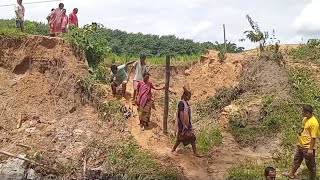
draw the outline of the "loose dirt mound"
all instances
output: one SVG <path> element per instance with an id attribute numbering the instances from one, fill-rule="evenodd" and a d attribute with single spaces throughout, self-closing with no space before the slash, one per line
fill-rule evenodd
<path id="1" fill-rule="evenodd" d="M 36 36 L 20 37 L 11 38 L 2 36 L 0 38 L 0 123 L 0 149 L 14 153 L 23 153 L 27 154 L 29 158 L 35 158 L 55 169 L 59 163 L 63 166 L 70 166 L 70 162 L 78 162 L 87 143 L 98 137 L 104 139 L 112 133 L 112 129 L 105 133 L 105 129 L 110 128 L 107 123 L 103 124 L 97 120 L 97 114 L 91 106 L 87 106 L 83 87 L 79 85 L 79 78 L 87 74 L 87 67 L 85 57 L 82 51 L 75 49 L 68 43 L 61 39 Z M 82 170 L 81 160 L 71 171 Z M 17 144 L 29 145 L 31 149 L 27 150 L 16 145 Z M 46 174 L 46 171 L 40 170 L 37 172 Z M 8 157 L 0 156 L 1 160 Z"/>
<path id="2" fill-rule="evenodd" d="M 83 55 L 74 55 L 74 49 L 66 45 L 65 41 L 35 36 L 30 38 L 14 38 L 0 37 L 0 71 L 1 75 L 0 86 L 0 99 L 2 109 L 0 119 L 4 128 L 8 130 L 16 128 L 18 120 L 26 121 L 33 120 L 48 122 L 59 119 L 63 116 L 73 112 L 81 105 L 79 90 L 76 83 L 78 77 L 84 75 L 86 72 L 85 60 Z"/>

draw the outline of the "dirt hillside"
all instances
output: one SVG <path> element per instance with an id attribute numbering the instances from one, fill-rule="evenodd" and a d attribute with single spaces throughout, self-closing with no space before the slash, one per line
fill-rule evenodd
<path id="1" fill-rule="evenodd" d="M 132 136 L 140 147 L 154 152 L 158 160 L 168 166 L 178 167 L 188 179 L 223 179 L 227 177 L 228 170 L 232 167 L 248 160 L 262 161 L 271 159 L 273 147 L 267 147 L 263 144 L 259 143 L 252 146 L 244 147 L 238 144 L 235 139 L 228 131 L 229 115 L 235 111 L 240 111 L 247 115 L 247 122 L 253 124 L 259 121 L 262 94 L 277 91 L 282 97 L 287 93 L 286 84 L 288 80 L 281 67 L 271 61 L 257 61 L 254 50 L 236 54 L 228 54 L 227 60 L 222 63 L 218 61 L 217 52 L 211 51 L 200 57 L 198 61 L 185 65 L 171 67 L 170 102 L 169 136 L 162 135 L 163 102 L 164 92 L 160 91 L 154 92 L 154 97 L 156 101 L 156 110 L 152 111 L 151 127 L 145 131 L 140 131 L 137 116 L 130 117 L 125 126 L 120 123 L 121 128 L 117 130 L 110 128 L 119 122 L 101 122 L 96 111 L 89 103 L 86 92 L 78 78 L 87 74 L 87 64 L 83 52 L 72 47 L 69 43 L 62 39 L 34 36 L 16 38 L 12 37 L 0 36 L 0 149 L 14 153 L 24 153 L 40 160 L 55 167 L 59 164 L 70 165 L 72 159 L 72 167 L 78 170 L 73 172 L 74 177 L 80 177 L 83 164 L 83 156 L 86 156 L 86 147 L 93 139 L 100 140 L 108 144 L 111 140 L 115 142 L 125 136 Z M 217 116 L 209 116 L 202 120 L 194 123 L 195 132 L 205 126 L 214 125 L 221 130 L 222 142 L 220 146 L 210 149 L 210 153 L 201 159 L 193 157 L 191 148 L 179 148 L 177 157 L 169 153 L 173 144 L 172 129 L 176 104 L 182 92 L 182 87 L 187 86 L 192 92 L 192 99 L 190 103 L 192 108 L 204 102 L 209 98 L 217 94 L 219 89 L 238 87 L 243 76 L 254 81 L 257 88 L 247 90 L 217 111 Z M 163 85 L 164 79 L 164 66 L 152 65 L 151 70 L 151 78 L 156 84 Z M 103 154 L 100 150 L 91 154 L 87 166 L 100 167 Z M 131 103 L 132 82 L 128 83 L 128 98 L 118 101 L 135 110 Z M 105 93 L 105 101 L 116 100 L 109 97 L 110 93 Z M 106 92 L 110 89 L 108 85 L 101 85 Z M 197 117 L 197 112 L 193 111 L 193 116 Z M 8 157 L 0 156 L 0 161 Z M 38 173 L 47 173 L 38 169 Z M 26 150 L 25 146 L 33 147 Z M 111 112 L 105 116 L 115 114 Z"/>
<path id="2" fill-rule="evenodd" d="M 12 37 L 0 36 L 0 134 L 0 150 L 18 154 L 26 154 L 31 158 L 37 158 L 47 164 L 51 164 L 54 168 L 58 162 L 67 164 L 68 159 L 76 159 L 81 158 L 82 151 L 85 147 L 86 143 L 97 137 L 102 138 L 108 136 L 112 131 L 105 133 L 106 125 L 101 125 L 97 120 L 97 114 L 92 106 L 87 105 L 87 100 L 84 94 L 84 89 L 80 85 L 78 79 L 88 73 L 85 57 L 82 51 L 75 49 L 65 41 L 60 39 L 36 36 L 20 37 Z M 6 156 L 0 156 L 1 159 L 6 159 Z M 44 171 L 37 171 L 46 175 Z M 29 146 L 31 149 L 24 147 Z"/>

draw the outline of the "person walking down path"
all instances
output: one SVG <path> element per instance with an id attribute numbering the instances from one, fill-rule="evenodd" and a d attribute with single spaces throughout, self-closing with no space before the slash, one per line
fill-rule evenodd
<path id="1" fill-rule="evenodd" d="M 304 158 L 307 167 L 309 171 L 309 179 L 311 180 L 315 180 L 316 178 L 316 163 L 315 159 L 316 141 L 319 129 L 319 125 L 318 121 L 314 115 L 313 114 L 313 107 L 310 105 L 304 105 L 302 108 L 302 113 L 303 117 L 301 129 L 299 135 L 299 142 L 297 146 L 295 155 L 294 156 L 294 160 L 292 168 L 288 175 L 289 178 L 293 179 L 295 178 L 295 174 L 297 170 L 300 166 Z"/>
<path id="2" fill-rule="evenodd" d="M 122 85 L 122 95 L 124 98 L 126 91 L 126 87 L 128 80 L 128 76 L 126 70 L 127 66 L 134 63 L 136 61 L 134 61 L 118 66 L 114 64 L 111 65 L 110 79 L 112 92 L 114 97 L 117 95 L 116 88 L 121 85 Z"/>
<path id="3" fill-rule="evenodd" d="M 23 5 L 22 4 L 22 0 L 17 0 L 17 3 L 15 7 L 16 21 L 16 27 L 20 29 L 22 33 L 24 30 L 24 23 L 25 9 Z"/>
<path id="4" fill-rule="evenodd" d="M 191 109 L 188 102 L 191 98 L 191 92 L 185 88 L 184 87 L 184 91 L 180 101 L 178 105 L 178 109 L 176 115 L 175 127 L 176 131 L 176 135 L 177 139 L 175 145 L 173 146 L 172 153 L 176 153 L 175 152 L 180 143 L 183 143 L 184 147 L 190 144 L 192 145 L 193 152 L 196 157 L 202 157 L 197 153 L 196 142 L 196 138 L 193 131 L 192 127 L 191 118 Z"/>
<path id="5" fill-rule="evenodd" d="M 143 75 L 146 71 L 146 66 L 147 68 L 146 61 L 146 56 L 145 54 L 141 54 L 140 56 L 140 60 L 136 61 L 133 65 L 133 66 L 130 71 L 129 76 L 129 78 L 133 70 L 135 70 L 135 74 L 133 80 L 133 89 L 134 89 L 132 101 L 133 105 L 135 105 L 135 101 L 137 92 L 137 86 L 139 82 L 143 80 Z"/>
<path id="6" fill-rule="evenodd" d="M 78 8 L 74 8 L 73 10 L 69 15 L 69 23 L 74 25 L 74 26 L 78 27 L 78 19 L 77 15 L 78 11 Z"/>
<path id="7" fill-rule="evenodd" d="M 50 14 L 49 21 L 50 31 L 52 36 L 56 36 L 60 34 L 62 31 L 62 22 L 63 14 L 62 9 L 64 8 L 64 4 L 62 3 L 60 3 L 58 8 L 57 8 Z"/>
<path id="8" fill-rule="evenodd" d="M 66 14 L 66 9 L 64 9 L 62 10 L 63 14 L 62 21 L 62 27 L 61 25 L 62 29 L 62 32 L 65 33 L 67 32 L 67 30 L 69 19 L 67 15 Z"/>
<path id="9" fill-rule="evenodd" d="M 143 75 L 143 80 L 138 82 L 137 89 L 137 94 L 135 102 L 138 107 L 138 109 L 140 125 L 142 131 L 146 129 L 145 128 L 149 127 L 149 125 L 151 114 L 151 108 L 153 107 L 154 103 L 154 102 L 152 99 L 152 94 L 151 89 L 158 90 L 164 90 L 165 88 L 166 87 L 159 88 L 155 87 L 149 79 L 150 75 L 148 72 L 144 72 Z"/>

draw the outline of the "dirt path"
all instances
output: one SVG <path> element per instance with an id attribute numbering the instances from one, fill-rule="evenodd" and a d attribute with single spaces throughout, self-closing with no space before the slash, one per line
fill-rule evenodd
<path id="1" fill-rule="evenodd" d="M 147 149 L 155 153 L 164 163 L 168 162 L 172 163 L 181 169 L 188 179 L 223 179 L 227 178 L 228 170 L 234 166 L 249 159 L 260 161 L 271 159 L 271 153 L 262 148 L 255 149 L 245 148 L 241 148 L 234 139 L 232 135 L 227 132 L 221 127 L 222 131 L 222 145 L 213 149 L 211 155 L 201 158 L 197 158 L 193 156 L 192 149 L 189 147 L 177 149 L 178 155 L 172 155 L 171 150 L 173 144 L 169 137 L 164 135 L 161 131 L 162 121 L 162 112 L 157 111 L 153 111 L 150 128 L 143 131 L 140 130 L 138 116 L 132 117 L 128 122 L 128 127 L 133 137 L 143 149 Z M 230 61 L 226 62 L 222 66 L 218 63 L 212 61 L 212 58 L 202 62 L 198 62 L 195 66 L 191 67 L 186 77 L 176 77 L 172 79 L 174 86 L 171 88 L 178 92 L 185 82 L 194 82 L 190 86 L 195 88 L 195 84 L 202 84 L 201 88 L 194 89 L 196 98 L 194 99 L 203 98 L 213 93 L 202 93 L 209 88 L 214 92 L 216 88 L 225 85 L 230 85 L 235 83 L 235 80 L 241 66 L 239 63 L 246 56 L 242 55 L 237 57 L 231 56 Z M 224 126 L 228 121 L 227 116 L 223 116 L 218 119 Z M 133 92 L 131 81 L 127 88 L 129 92 Z M 132 107 L 131 101 L 125 101 L 127 106 Z M 232 69 L 233 73 L 230 73 L 229 69 Z M 137 114 L 135 107 L 134 108 L 135 114 Z M 231 74 L 231 78 L 226 77 Z"/>
<path id="2" fill-rule="evenodd" d="M 160 159 L 162 159 L 165 161 L 172 162 L 184 172 L 187 178 L 191 180 L 195 179 L 211 179 L 211 175 L 207 172 L 208 167 L 205 158 L 198 158 L 194 157 L 191 149 L 177 149 L 178 155 L 174 155 L 170 152 L 173 145 L 170 141 L 168 137 L 162 133 L 159 126 L 157 122 L 152 122 L 149 128 L 144 131 L 140 129 L 138 116 L 133 116 L 128 122 L 128 127 L 132 135 L 137 142 L 139 146 L 143 148 L 143 149 L 147 149 L 154 153 L 158 155 Z M 133 91 L 132 85 L 129 83 L 128 87 L 129 93 Z M 127 107 L 131 107 L 131 101 L 125 101 Z M 135 107 L 134 107 L 134 114 L 137 114 Z M 162 117 L 158 116 L 156 119 L 160 120 Z"/>

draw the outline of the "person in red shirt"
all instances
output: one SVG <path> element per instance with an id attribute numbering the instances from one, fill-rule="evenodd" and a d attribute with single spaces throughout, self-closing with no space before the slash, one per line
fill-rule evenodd
<path id="1" fill-rule="evenodd" d="M 69 24 L 72 24 L 76 26 L 77 28 L 78 26 L 78 17 L 77 19 L 78 8 L 74 8 L 72 13 L 70 13 L 69 18 Z"/>

